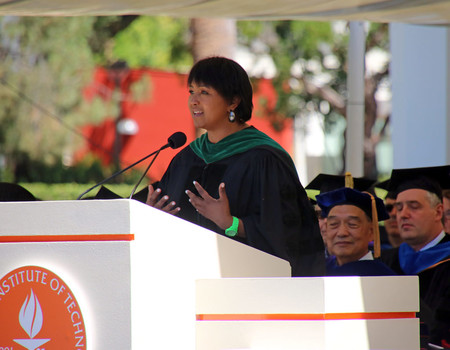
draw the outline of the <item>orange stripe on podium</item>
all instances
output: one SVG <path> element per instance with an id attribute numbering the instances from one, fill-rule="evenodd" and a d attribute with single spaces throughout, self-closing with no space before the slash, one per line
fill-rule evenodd
<path id="1" fill-rule="evenodd" d="M 415 312 L 374 312 L 372 313 L 337 313 L 315 314 L 197 314 L 195 318 L 199 321 L 296 321 L 325 320 L 358 320 L 381 319 L 394 319 L 415 318 Z"/>
<path id="2" fill-rule="evenodd" d="M 130 241 L 134 240 L 134 234 L 101 234 L 97 235 L 93 234 L 94 235 L 41 235 L 29 236 L 31 235 L 23 236 L 0 236 L 0 243 L 28 242 L 62 242 L 85 241 Z"/>

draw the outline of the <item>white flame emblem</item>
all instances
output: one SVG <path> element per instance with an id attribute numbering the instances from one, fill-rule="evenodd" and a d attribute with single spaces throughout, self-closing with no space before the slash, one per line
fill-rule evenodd
<path id="1" fill-rule="evenodd" d="M 23 328 L 30 338 L 31 339 L 14 339 L 14 341 L 29 350 L 35 350 L 35 349 L 49 341 L 51 339 L 33 339 L 40 331 L 42 327 L 43 323 L 43 313 L 39 301 L 37 297 L 31 288 L 31 293 L 26 298 L 23 304 L 19 313 L 19 321 L 22 328 Z"/>
<path id="2" fill-rule="evenodd" d="M 43 321 L 43 315 L 41 307 L 39 302 L 32 289 L 31 290 L 31 295 L 26 297 L 26 299 L 20 311 L 19 316 L 19 320 L 20 324 L 29 336 L 30 338 L 34 338 L 40 331 L 42 327 Z"/>

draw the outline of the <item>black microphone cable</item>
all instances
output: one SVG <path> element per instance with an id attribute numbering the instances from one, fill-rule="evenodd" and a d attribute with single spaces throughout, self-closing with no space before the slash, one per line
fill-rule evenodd
<path id="1" fill-rule="evenodd" d="M 168 143 L 165 147 L 169 146 L 174 149 L 178 148 L 184 145 L 186 141 L 186 136 L 184 133 L 180 132 L 176 132 L 168 138 Z M 129 197 L 129 199 L 131 199 L 138 187 L 141 182 L 146 175 L 150 168 L 153 163 L 160 152 L 163 148 L 159 149 L 148 166 L 133 189 Z"/>
<path id="2" fill-rule="evenodd" d="M 135 186 L 134 187 L 129 197 L 129 199 L 131 199 L 139 185 L 147 173 L 153 163 L 154 162 L 156 158 L 159 154 L 161 150 L 161 149 L 157 151 L 157 152 L 154 156 L 152 160 L 145 170 Z"/>
<path id="3" fill-rule="evenodd" d="M 78 196 L 77 200 L 80 200 L 85 194 L 89 192 L 93 189 L 105 183 L 115 177 L 123 173 L 123 172 L 140 163 L 155 154 L 155 156 L 146 171 L 147 172 L 149 168 L 153 163 L 160 151 L 169 147 L 174 149 L 183 146 L 186 141 L 186 135 L 182 132 L 177 132 L 173 134 L 168 138 L 168 143 L 156 151 L 151 153 L 143 158 L 137 161 L 125 168 L 113 174 L 112 175 L 91 187 Z M 141 178 L 139 182 L 143 179 Z"/>

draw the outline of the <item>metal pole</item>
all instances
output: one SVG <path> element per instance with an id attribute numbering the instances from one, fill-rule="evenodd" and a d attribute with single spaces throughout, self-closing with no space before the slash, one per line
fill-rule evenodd
<path id="1" fill-rule="evenodd" d="M 364 176 L 364 112 L 365 108 L 364 89 L 365 59 L 365 44 L 366 36 L 364 28 L 364 22 L 350 22 L 350 36 L 348 54 L 348 69 L 347 82 L 348 92 L 346 114 L 347 112 L 346 147 L 346 171 L 351 172 L 353 176 L 357 177 Z"/>

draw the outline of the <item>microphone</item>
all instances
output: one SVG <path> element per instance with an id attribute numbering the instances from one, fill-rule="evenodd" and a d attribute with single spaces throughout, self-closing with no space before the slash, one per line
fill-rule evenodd
<path id="1" fill-rule="evenodd" d="M 170 147 L 174 149 L 178 148 L 185 144 L 186 140 L 186 135 L 182 132 L 177 132 L 173 134 L 168 138 L 168 143 L 160 149 L 158 150 L 150 163 L 134 187 L 130 194 L 129 199 L 132 199 L 132 197 L 137 189 L 139 185 L 145 176 L 158 155 L 159 155 L 160 151 L 168 147 Z"/>
<path id="2" fill-rule="evenodd" d="M 112 175 L 91 187 L 82 193 L 76 198 L 79 200 L 86 194 L 95 188 L 103 184 L 119 175 L 150 157 L 155 154 L 155 156 L 152 161 L 151 165 L 156 158 L 160 151 L 170 147 L 174 149 L 178 148 L 184 145 L 186 141 L 186 135 L 182 132 L 176 132 L 169 137 L 167 143 L 156 151 L 153 152 L 144 157 L 125 168 L 113 174 Z M 147 172 L 150 166 L 146 169 L 146 173 Z"/>
<path id="3" fill-rule="evenodd" d="M 182 132 L 175 132 L 175 133 L 171 135 L 168 139 L 168 143 L 161 148 L 160 150 L 162 150 L 168 147 L 171 147 L 172 149 L 176 149 L 184 145 L 185 144 L 187 139 L 185 134 Z"/>

